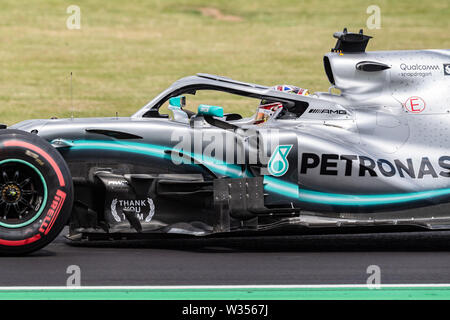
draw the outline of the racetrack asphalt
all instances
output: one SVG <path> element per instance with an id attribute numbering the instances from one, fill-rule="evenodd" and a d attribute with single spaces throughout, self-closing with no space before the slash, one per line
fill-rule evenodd
<path id="1" fill-rule="evenodd" d="M 179 241 L 167 246 L 150 242 L 119 245 L 119 247 L 106 245 L 90 247 L 68 245 L 63 237 L 59 236 L 52 244 L 37 252 L 25 257 L 0 257 L 0 286 L 65 286 L 69 274 L 65 273 L 69 265 L 77 265 L 81 269 L 81 286 L 151 286 L 174 285 L 260 285 L 365 284 L 368 277 L 367 267 L 374 264 L 381 268 L 381 284 L 427 284 L 450 283 L 450 232 L 446 231 L 422 232 L 343 235 L 279 237 L 263 239 L 240 239 L 208 242 L 193 246 L 184 241 Z"/>

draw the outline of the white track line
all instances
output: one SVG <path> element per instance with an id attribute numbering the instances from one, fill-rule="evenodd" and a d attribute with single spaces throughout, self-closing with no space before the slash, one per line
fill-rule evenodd
<path id="1" fill-rule="evenodd" d="M 195 285 L 191 286 L 188 285 L 184 286 L 41 286 L 20 286 L 0 287 L 0 291 L 22 291 L 59 290 L 187 290 L 194 289 L 198 290 L 221 289 L 321 289 L 360 288 L 368 288 L 373 289 L 376 285 L 358 284 L 342 284 L 340 285 L 207 285 L 199 286 Z M 379 288 L 443 288 L 447 287 L 450 288 L 450 284 L 380 284 Z"/>

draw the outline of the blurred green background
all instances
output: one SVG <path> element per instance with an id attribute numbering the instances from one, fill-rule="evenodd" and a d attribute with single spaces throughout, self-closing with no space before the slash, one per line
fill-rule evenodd
<path id="1" fill-rule="evenodd" d="M 31 0 L 27 1 L 1 0 L 0 13 L 1 46 L 0 55 L 0 122 L 9 124 L 31 118 L 68 117 L 71 113 L 69 74 L 73 71 L 73 93 L 74 115 L 78 117 L 91 116 L 130 115 L 178 78 L 200 72 L 224 75 L 239 80 L 270 85 L 283 83 L 297 85 L 315 91 L 327 90 L 329 85 L 323 70 L 321 56 L 336 44 L 331 34 L 347 26 L 351 32 L 364 28 L 365 32 L 375 37 L 369 44 L 368 50 L 377 50 L 450 48 L 450 0 L 425 1 L 417 0 L 391 1 L 344 1 L 321 0 L 308 1 L 268 0 L 250 1 L 228 0 L 111 0 L 105 1 L 83 0 Z M 81 7 L 81 30 L 70 30 L 66 27 L 67 7 L 73 4 Z M 381 30 L 367 30 L 366 23 L 369 16 L 366 12 L 368 5 L 378 5 L 381 9 Z M 227 97 L 221 104 L 248 115 L 254 111 L 254 107 Z"/>

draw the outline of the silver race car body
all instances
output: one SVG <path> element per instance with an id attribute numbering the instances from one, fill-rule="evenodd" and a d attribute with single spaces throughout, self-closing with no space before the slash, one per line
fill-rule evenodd
<path id="1" fill-rule="evenodd" d="M 334 35 L 338 40 L 335 48 L 324 56 L 325 71 L 332 86 L 329 92 L 317 92 L 309 96 L 290 94 L 265 86 L 240 82 L 224 77 L 201 74 L 180 79 L 130 117 L 71 119 L 27 120 L 11 127 L 35 133 L 49 142 L 60 152 L 70 168 L 75 188 L 75 202 L 71 222 L 71 238 L 79 239 L 80 235 L 153 234 L 213 235 L 233 231 L 253 231 L 276 230 L 284 226 L 319 227 L 410 225 L 434 229 L 450 228 L 450 50 L 387 51 L 369 52 L 365 49 L 370 37 L 362 34 L 349 33 L 345 31 Z M 200 105 L 197 114 L 183 109 L 182 99 L 201 90 L 214 90 L 282 104 L 283 108 L 263 123 L 255 124 L 254 117 L 244 118 L 235 114 L 223 114 L 220 107 Z M 170 117 L 160 111 L 167 102 L 172 113 Z"/>

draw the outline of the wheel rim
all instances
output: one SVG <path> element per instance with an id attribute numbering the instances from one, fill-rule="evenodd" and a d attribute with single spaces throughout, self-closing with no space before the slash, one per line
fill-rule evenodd
<path id="1" fill-rule="evenodd" d="M 38 169 L 28 162 L 18 159 L 9 159 L 0 161 L 0 226 L 8 228 L 18 228 L 23 227 L 32 223 L 41 215 L 47 201 L 47 186 L 44 178 Z"/>

